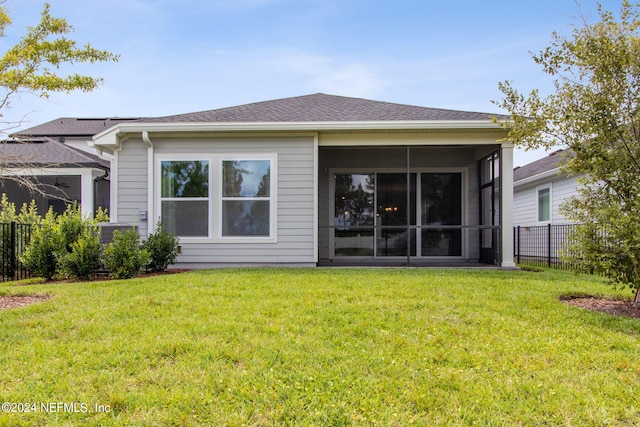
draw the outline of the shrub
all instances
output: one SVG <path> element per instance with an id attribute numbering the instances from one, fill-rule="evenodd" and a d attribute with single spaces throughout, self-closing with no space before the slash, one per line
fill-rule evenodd
<path id="1" fill-rule="evenodd" d="M 68 205 L 64 213 L 58 216 L 50 209 L 39 225 L 33 227 L 31 241 L 27 249 L 21 258 L 26 268 L 31 274 L 48 280 L 61 275 L 81 279 L 87 279 L 101 267 L 100 258 L 101 250 L 99 238 L 100 234 L 100 229 L 92 224 L 91 219 L 83 218 L 78 202 Z"/>
<path id="2" fill-rule="evenodd" d="M 155 232 L 149 235 L 147 239 L 142 246 L 149 254 L 149 261 L 145 269 L 155 272 L 161 272 L 165 270 L 169 264 L 174 264 L 177 257 L 177 252 L 179 239 L 163 228 L 161 222 L 158 222 Z"/>
<path id="3" fill-rule="evenodd" d="M 123 279 L 134 277 L 149 261 L 149 254 L 146 249 L 141 249 L 139 242 L 140 236 L 138 232 L 133 229 L 124 232 L 114 231 L 113 240 L 110 244 L 105 247 L 103 256 L 105 267 L 110 271 L 109 275 L 114 278 Z"/>
<path id="4" fill-rule="evenodd" d="M 74 202 L 73 204 L 69 204 L 63 214 L 58 217 L 58 222 L 59 228 L 66 252 L 70 252 L 72 243 L 76 242 L 82 234 L 85 227 L 90 225 L 91 221 L 83 219 L 78 203 Z"/>
<path id="5" fill-rule="evenodd" d="M 64 252 L 65 244 L 54 212 L 51 209 L 46 215 L 44 219 L 39 226 L 35 227 L 32 232 L 31 241 L 21 258 L 22 262 L 31 274 L 45 279 L 50 280 L 55 276 L 58 269 L 58 262 L 60 254 Z"/>
<path id="6" fill-rule="evenodd" d="M 61 259 L 61 269 L 65 276 L 77 279 L 84 280 L 88 279 L 102 268 L 102 245 L 100 242 L 100 229 L 97 227 L 85 226 L 77 240 L 70 244 L 70 252 L 66 253 Z"/>

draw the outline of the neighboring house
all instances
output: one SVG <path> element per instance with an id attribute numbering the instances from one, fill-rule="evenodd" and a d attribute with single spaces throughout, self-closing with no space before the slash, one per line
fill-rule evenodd
<path id="1" fill-rule="evenodd" d="M 564 201 L 575 195 L 579 185 L 577 176 L 571 176 L 561 173 L 560 168 L 568 159 L 571 154 L 569 150 L 558 150 L 543 158 L 514 170 L 514 200 L 513 217 L 515 228 L 514 252 L 519 262 L 541 263 L 549 266 L 560 263 L 562 251 L 572 227 L 570 222 L 559 210 Z"/>
<path id="2" fill-rule="evenodd" d="M 179 266 L 196 268 L 229 265 L 455 265 L 484 262 L 514 268 L 512 223 L 513 146 L 500 141 L 507 133 L 492 121 L 490 114 L 428 108 L 321 94 L 314 94 L 194 113 L 118 123 L 94 136 L 91 146 L 113 157 L 111 172 L 111 221 L 136 224 L 144 239 L 159 222 L 180 237 Z"/>
<path id="3" fill-rule="evenodd" d="M 130 118 L 60 118 L 43 124 L 20 131 L 12 135 L 12 139 L 0 143 L 0 156 L 3 166 L 0 170 L 1 192 L 7 193 L 9 200 L 15 203 L 18 207 L 32 199 L 36 200 L 39 212 L 44 213 L 51 207 L 59 213 L 65 210 L 67 203 L 75 201 L 80 202 L 84 214 L 91 215 L 99 207 L 110 209 L 110 186 L 109 181 L 110 159 L 97 156 L 98 152 L 87 144 L 94 135 L 107 129 L 118 123 L 135 120 Z M 2 179 L 1 175 L 28 177 L 41 190 L 33 192 L 11 179 Z"/>
<path id="4" fill-rule="evenodd" d="M 571 222 L 560 212 L 560 205 L 568 198 L 576 194 L 576 190 L 579 185 L 577 176 L 568 176 L 560 172 L 560 166 L 567 161 L 570 152 L 565 150 L 557 150 L 546 157 L 514 169 L 514 199 L 513 218 L 515 226 L 534 226 L 552 224 L 567 224 Z"/>
<path id="5" fill-rule="evenodd" d="M 109 208 L 109 185 L 106 180 L 110 167 L 109 161 L 83 151 L 78 150 L 50 138 L 13 139 L 0 142 L 0 158 L 3 164 L 1 171 L 2 175 L 9 178 L 2 179 L 1 193 L 6 193 L 9 200 L 19 208 L 23 204 L 35 199 L 38 212 L 44 215 L 50 207 L 57 213 L 62 213 L 66 208 L 66 204 L 77 201 L 86 215 L 92 215 L 95 207 Z M 27 186 L 20 181 L 26 177 L 31 185 Z"/>

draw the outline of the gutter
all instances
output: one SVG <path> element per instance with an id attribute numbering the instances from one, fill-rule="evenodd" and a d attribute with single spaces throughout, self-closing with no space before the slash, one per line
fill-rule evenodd
<path id="1" fill-rule="evenodd" d="M 315 131 L 348 130 L 485 130 L 502 131 L 501 126 L 488 120 L 484 121 L 471 120 L 451 121 L 356 121 L 334 122 L 235 122 L 175 123 L 121 123 L 94 136 L 90 145 L 120 148 L 120 138 L 128 134 L 134 134 L 147 133 L 147 140 L 149 132 L 161 133 L 186 132 L 197 132 L 246 131 Z"/>
<path id="2" fill-rule="evenodd" d="M 514 189 L 534 182 L 543 179 L 547 178 L 554 177 L 561 175 L 560 168 L 557 167 L 548 171 L 537 174 L 514 182 Z"/>
<path id="3" fill-rule="evenodd" d="M 141 221 L 147 221 L 147 235 L 153 231 L 149 229 L 154 225 L 154 199 L 155 195 L 154 188 L 154 172 L 155 168 L 154 155 L 154 146 L 150 138 L 147 130 L 143 130 L 141 135 L 143 140 L 147 147 L 148 156 L 147 163 L 147 208 L 146 212 L 140 212 L 138 220 Z"/>

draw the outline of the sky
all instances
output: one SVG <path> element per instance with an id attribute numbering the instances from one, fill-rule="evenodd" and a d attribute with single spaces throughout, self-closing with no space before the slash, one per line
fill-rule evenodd
<path id="1" fill-rule="evenodd" d="M 49 0 L 52 16 L 64 18 L 75 28 L 71 37 L 81 45 L 87 44 L 121 55 L 117 63 L 74 64 L 74 71 L 104 78 L 104 83 L 91 93 L 53 94 L 47 101 L 28 93 L 14 99 L 9 110 L 3 110 L 3 122 L 24 120 L 19 128 L 28 128 L 59 117 L 150 117 L 186 113 L 321 92 L 419 106 L 494 113 L 504 113 L 491 102 L 502 98 L 497 83 L 508 80 L 523 93 L 535 89 L 548 94 L 552 83 L 530 56 L 548 46 L 553 32 L 570 35 L 573 27 L 599 21 L 596 0 L 547 0 L 525 1 L 501 0 L 395 0 L 111 0 L 107 2 L 80 0 Z M 28 26 L 37 24 L 44 3 L 36 0 L 5 0 L 13 22 L 0 42 L 2 53 L 19 41 Z M 515 151 L 514 166 L 520 166 L 547 155 L 544 151 Z M 618 13 L 621 1 L 600 0 L 605 9 Z"/>

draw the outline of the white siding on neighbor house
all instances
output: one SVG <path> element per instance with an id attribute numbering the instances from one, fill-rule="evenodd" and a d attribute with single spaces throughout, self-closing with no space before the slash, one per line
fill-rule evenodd
<path id="1" fill-rule="evenodd" d="M 576 194 L 576 190 L 579 185 L 575 176 L 569 177 L 559 175 L 514 188 L 514 226 L 529 226 L 544 225 L 549 223 L 554 224 L 567 224 L 571 222 L 560 212 L 560 207 L 565 200 Z M 545 187 L 549 187 L 551 196 L 551 220 L 548 222 L 538 222 L 538 189 Z"/>
<path id="2" fill-rule="evenodd" d="M 272 194 L 277 202 L 277 234 L 273 242 L 258 242 L 254 240 L 245 242 L 223 242 L 212 239 L 182 239 L 178 265 L 199 267 L 218 265 L 259 264 L 312 264 L 316 262 L 314 181 L 315 177 L 314 159 L 315 153 L 314 136 L 286 137 L 184 137 L 164 138 L 151 136 L 156 164 L 159 155 L 166 160 L 173 154 L 184 156 L 192 154 L 195 160 L 200 155 L 240 155 L 247 154 L 247 158 L 260 154 L 277 156 L 277 183 Z M 141 140 L 128 140 L 123 143 L 123 149 L 119 154 L 119 188 L 118 222 L 132 221 L 139 211 L 147 210 L 148 203 L 147 194 L 153 198 L 154 216 L 158 216 L 157 202 L 158 190 L 147 192 L 147 148 Z M 215 236 L 218 231 L 217 220 L 209 220 Z M 214 164 L 210 171 L 216 175 L 218 168 Z M 146 224 L 154 222 L 150 219 L 145 224 L 143 236 L 146 236 Z M 155 170 L 154 184 L 158 178 Z M 214 208 L 220 205 L 213 203 Z"/>

